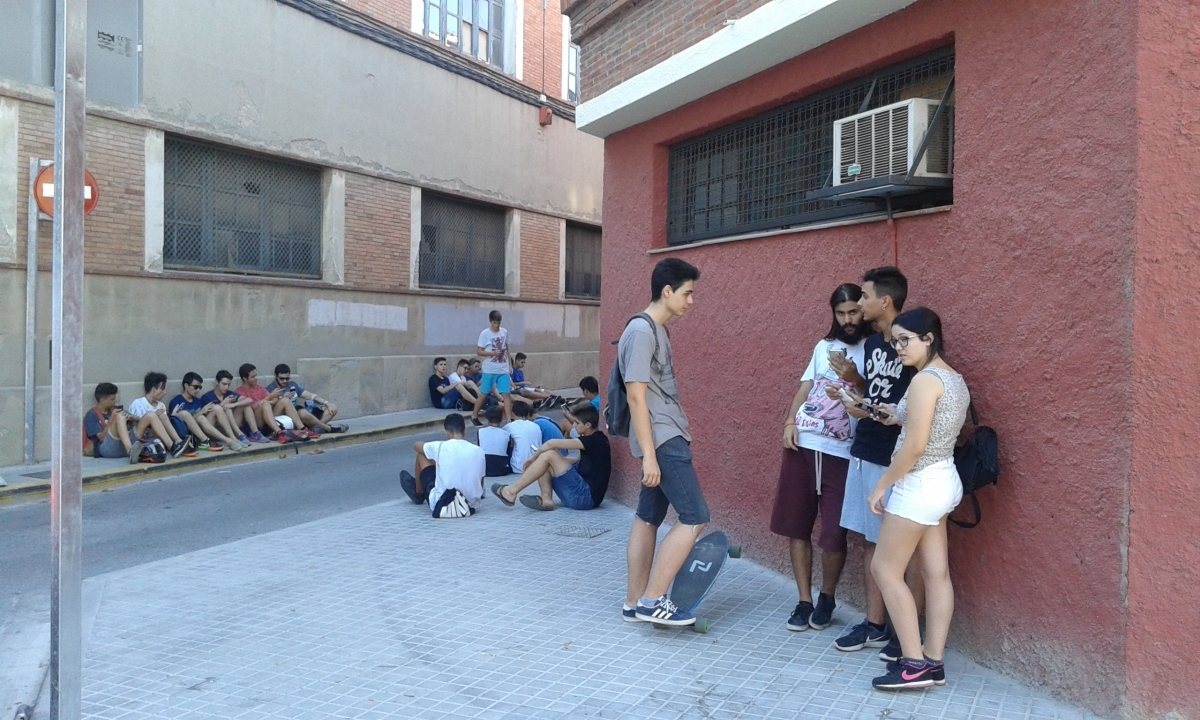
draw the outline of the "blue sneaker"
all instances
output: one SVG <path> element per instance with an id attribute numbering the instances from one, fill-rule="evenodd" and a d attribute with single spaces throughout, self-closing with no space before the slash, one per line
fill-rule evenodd
<path id="1" fill-rule="evenodd" d="M 622 613 L 623 621 L 631 623 L 642 621 L 636 616 L 636 608 L 629 607 L 623 604 Z"/>
<path id="2" fill-rule="evenodd" d="M 841 651 L 848 652 L 857 651 L 866 648 L 880 648 L 888 645 L 890 634 L 887 627 L 880 628 L 872 626 L 868 620 L 864 619 L 863 621 L 852 627 L 844 634 L 835 640 L 835 648 Z"/>
<path id="3" fill-rule="evenodd" d="M 644 598 L 639 600 L 635 611 L 636 618 L 643 621 L 675 626 L 691 625 L 695 623 L 695 618 L 692 614 L 682 611 L 669 599 L 665 595 L 647 604 Z"/>

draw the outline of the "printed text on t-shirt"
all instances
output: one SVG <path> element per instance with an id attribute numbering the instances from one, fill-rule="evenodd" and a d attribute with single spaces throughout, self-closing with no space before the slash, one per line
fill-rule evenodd
<path id="1" fill-rule="evenodd" d="M 875 348 L 866 362 L 867 377 L 870 381 L 867 390 L 867 398 L 873 402 L 890 397 L 892 390 L 893 380 L 899 379 L 903 371 L 903 365 L 898 356 L 889 362 L 886 351 L 882 348 Z"/>

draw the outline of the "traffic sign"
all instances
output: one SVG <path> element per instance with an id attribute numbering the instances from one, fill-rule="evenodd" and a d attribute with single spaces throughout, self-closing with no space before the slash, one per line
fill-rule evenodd
<path id="1" fill-rule="evenodd" d="M 37 175 L 34 185 L 35 200 L 38 207 L 45 215 L 53 216 L 54 202 L 54 166 L 51 164 L 43 168 Z M 84 207 L 84 215 L 90 214 L 94 209 L 98 201 L 98 186 L 94 177 L 89 171 L 85 170 Z"/>

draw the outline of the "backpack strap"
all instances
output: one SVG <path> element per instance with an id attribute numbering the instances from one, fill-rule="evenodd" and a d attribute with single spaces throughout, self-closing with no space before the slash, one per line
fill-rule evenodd
<path id="1" fill-rule="evenodd" d="M 974 492 L 969 494 L 973 508 L 975 520 L 972 522 L 965 522 L 950 517 L 949 520 L 959 527 L 966 529 L 971 529 L 977 526 L 980 522 L 982 518 L 980 506 L 976 496 Z"/>
<path id="2" fill-rule="evenodd" d="M 625 329 L 633 320 L 641 318 L 646 321 L 650 327 L 655 341 L 654 355 L 652 357 L 652 361 L 656 358 L 659 348 L 659 342 L 657 332 L 657 326 L 653 319 L 645 312 L 641 312 L 630 317 L 625 324 Z M 611 345 L 618 346 L 620 339 L 619 337 L 611 342 Z"/>

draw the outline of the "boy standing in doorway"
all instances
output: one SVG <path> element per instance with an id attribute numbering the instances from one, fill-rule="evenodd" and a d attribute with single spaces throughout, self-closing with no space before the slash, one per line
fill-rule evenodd
<path id="1" fill-rule="evenodd" d="M 694 625 L 696 617 L 679 609 L 665 594 L 709 519 L 709 511 L 693 467 L 687 419 L 679 403 L 669 337 L 663 325 L 682 315 L 693 303 L 694 285 L 700 275 L 698 268 L 673 257 L 659 262 L 651 275 L 651 302 L 644 312 L 651 319 L 635 318 L 627 324 L 618 344 L 618 363 L 624 381 L 630 415 L 630 448 L 633 456 L 642 460 L 642 487 L 627 549 L 628 581 L 623 617 L 627 622 L 646 621 L 669 625 Z M 678 512 L 679 520 L 666 535 L 655 559 L 656 534 L 670 506 Z"/>

